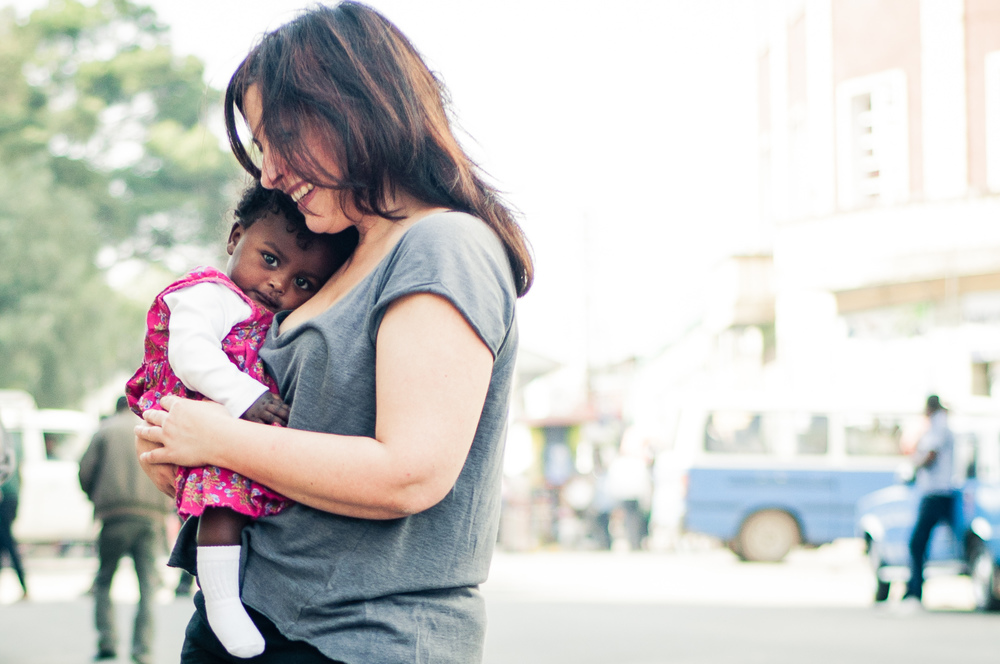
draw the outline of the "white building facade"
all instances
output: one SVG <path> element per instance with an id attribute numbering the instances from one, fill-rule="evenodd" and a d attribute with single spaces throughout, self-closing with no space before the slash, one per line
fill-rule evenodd
<path id="1" fill-rule="evenodd" d="M 974 395 L 1000 397 L 1000 4 L 994 0 L 784 0 L 767 3 L 758 55 L 761 212 L 770 221 L 774 265 L 776 362 L 788 388 L 880 398 L 887 394 L 919 403 L 931 391 L 954 403 Z"/>

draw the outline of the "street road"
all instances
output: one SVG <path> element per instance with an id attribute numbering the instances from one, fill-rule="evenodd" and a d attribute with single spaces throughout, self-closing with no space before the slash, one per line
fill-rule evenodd
<path id="1" fill-rule="evenodd" d="M 697 542 L 675 552 L 576 552 L 496 553 L 490 580 L 483 588 L 490 616 L 485 664 L 648 664 L 783 663 L 838 664 L 855 661 L 918 662 L 984 662 L 1000 660 L 1000 616 L 971 612 L 971 592 L 966 579 L 931 577 L 926 585 L 925 610 L 909 616 L 894 610 L 895 601 L 883 610 L 870 606 L 873 583 L 858 542 L 847 540 L 813 550 L 796 551 L 782 564 L 740 564 L 729 551 Z M 95 634 L 91 624 L 92 601 L 85 595 L 97 561 L 78 555 L 63 558 L 36 555 L 27 560 L 33 600 L 17 603 L 16 580 L 6 567 L 0 575 L 0 664 L 83 664 L 92 658 Z M 158 598 L 157 664 L 176 663 L 185 626 L 192 609 L 189 599 L 176 600 L 165 588 Z M 124 653 L 136 590 L 130 569 L 122 567 L 112 591 L 118 602 Z M 164 571 L 165 582 L 173 582 L 172 570 Z"/>

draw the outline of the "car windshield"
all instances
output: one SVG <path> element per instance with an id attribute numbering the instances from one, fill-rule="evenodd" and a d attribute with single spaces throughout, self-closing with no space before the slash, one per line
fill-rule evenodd
<path id="1" fill-rule="evenodd" d="M 974 478 L 982 482 L 992 484 L 1000 484 L 1000 439 L 990 436 L 977 437 L 973 434 L 956 434 L 956 467 L 966 472 L 968 478 Z"/>

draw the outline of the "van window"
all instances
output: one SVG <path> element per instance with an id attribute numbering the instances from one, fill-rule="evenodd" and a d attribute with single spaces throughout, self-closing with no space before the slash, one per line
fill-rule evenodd
<path id="1" fill-rule="evenodd" d="M 7 432 L 9 437 L 13 443 L 16 451 L 23 450 L 23 435 L 22 431 L 18 430 L 9 430 L 8 428 Z"/>
<path id="2" fill-rule="evenodd" d="M 805 415 L 796 418 L 795 426 L 796 442 L 796 452 L 801 455 L 822 455 L 828 452 L 829 418 L 824 415 Z"/>
<path id="3" fill-rule="evenodd" d="M 771 451 L 768 447 L 766 438 L 761 431 L 761 413 L 741 411 L 716 411 L 709 414 L 706 420 L 704 438 L 704 449 L 709 452 L 733 454 L 765 454 Z"/>
<path id="4" fill-rule="evenodd" d="M 798 455 L 822 455 L 827 453 L 828 445 L 829 420 L 827 416 L 807 413 L 765 413 L 733 410 L 729 411 L 715 411 L 709 414 L 706 420 L 704 436 L 704 448 L 707 452 L 727 454 L 753 454 L 791 456 Z"/>
<path id="5" fill-rule="evenodd" d="M 903 434 L 902 422 L 899 418 L 882 416 L 849 418 L 845 430 L 846 451 L 848 455 L 865 456 L 898 456 L 902 454 L 900 442 Z"/>
<path id="6" fill-rule="evenodd" d="M 86 442 L 78 432 L 58 432 L 46 431 L 43 435 L 44 439 L 46 458 L 50 460 L 78 461 L 82 455 Z"/>

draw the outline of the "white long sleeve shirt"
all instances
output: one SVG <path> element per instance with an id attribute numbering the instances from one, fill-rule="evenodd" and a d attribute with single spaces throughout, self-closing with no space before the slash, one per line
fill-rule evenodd
<path id="1" fill-rule="evenodd" d="M 216 283 L 200 283 L 165 295 L 163 299 L 170 311 L 168 326 L 169 333 L 168 360 L 173 371 L 186 387 L 202 394 L 208 398 L 225 406 L 234 417 L 240 417 L 269 388 L 237 368 L 222 349 L 222 342 L 234 325 L 244 321 L 252 315 L 251 308 L 227 287 Z"/>

